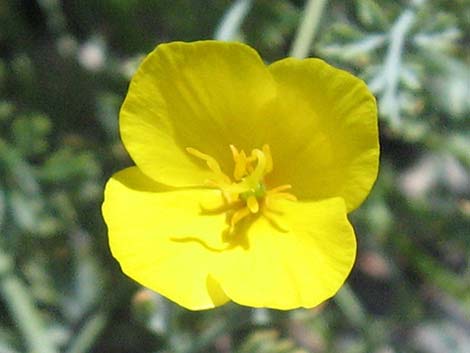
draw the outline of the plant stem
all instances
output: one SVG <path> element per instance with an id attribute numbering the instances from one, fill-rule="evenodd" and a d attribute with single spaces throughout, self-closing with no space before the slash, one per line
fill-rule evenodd
<path id="1" fill-rule="evenodd" d="M 308 56 L 313 40 L 318 29 L 320 20 L 327 1 L 328 0 L 307 0 L 304 11 L 303 17 L 300 26 L 299 26 L 290 52 L 290 56 L 298 58 L 304 58 Z"/>

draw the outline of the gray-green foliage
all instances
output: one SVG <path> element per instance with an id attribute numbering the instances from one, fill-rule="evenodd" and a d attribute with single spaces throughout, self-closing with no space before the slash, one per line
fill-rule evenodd
<path id="1" fill-rule="evenodd" d="M 110 254 L 100 208 L 105 180 L 114 172 L 131 163 L 119 140 L 117 116 L 129 79 L 143 55 L 161 41 L 211 38 L 218 28 L 230 25 L 221 21 L 226 11 L 235 8 L 228 34 L 255 47 L 267 62 L 287 56 L 304 13 L 304 0 L 247 0 L 237 15 L 234 1 L 147 0 L 62 2 L 58 1 L 6 1 L 0 4 L 0 352 L 74 353 L 139 352 L 234 352 L 238 353 L 369 352 L 463 353 L 468 351 L 470 331 L 470 78 L 468 41 L 470 9 L 466 1 L 391 1 L 381 0 L 327 1 L 312 44 L 306 43 L 311 53 L 362 77 L 379 99 L 381 137 L 381 171 L 375 187 L 367 202 L 351 216 L 359 241 L 358 261 L 346 287 L 332 300 L 316 309 L 284 312 L 243 308 L 232 304 L 208 312 L 189 312 L 132 282 L 122 274 Z"/>

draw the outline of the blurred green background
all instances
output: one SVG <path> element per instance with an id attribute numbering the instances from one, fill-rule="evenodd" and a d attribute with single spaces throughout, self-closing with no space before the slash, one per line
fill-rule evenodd
<path id="1" fill-rule="evenodd" d="M 280 0 L 202 1 L 180 0 L 68 0 L 0 0 L 0 353 L 123 353 L 192 352 L 279 353 L 310 352 L 327 353 L 470 353 L 470 60 L 470 7 L 467 1 Z M 118 112 L 131 76 L 143 56 L 163 41 L 216 38 L 244 41 L 258 50 L 267 63 L 290 55 L 319 57 L 363 77 L 379 101 L 382 152 L 380 176 L 367 202 L 350 217 L 356 229 L 359 245 L 358 260 L 346 285 L 335 298 L 312 310 L 279 311 L 250 309 L 231 304 L 208 312 L 189 312 L 136 284 L 121 273 L 108 248 L 106 230 L 100 213 L 104 183 L 115 171 L 132 164 L 119 139 L 117 125 Z"/>

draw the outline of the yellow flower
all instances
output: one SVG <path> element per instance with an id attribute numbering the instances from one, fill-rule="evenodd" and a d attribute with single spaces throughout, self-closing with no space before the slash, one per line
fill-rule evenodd
<path id="1" fill-rule="evenodd" d="M 358 207 L 370 191 L 377 174 L 379 149 L 375 100 L 361 80 L 318 59 L 285 59 L 266 66 L 254 50 L 244 44 L 201 41 L 192 43 L 177 42 L 159 45 L 144 61 L 133 78 L 120 113 L 120 131 L 125 146 L 136 165 L 119 172 L 110 179 L 106 187 L 103 214 L 109 230 L 110 249 L 126 274 L 137 281 L 187 308 L 195 310 L 216 307 L 230 300 L 246 306 L 286 309 L 315 306 L 334 295 L 346 279 L 354 263 L 356 250 L 354 231 L 347 218 L 347 213 Z"/>

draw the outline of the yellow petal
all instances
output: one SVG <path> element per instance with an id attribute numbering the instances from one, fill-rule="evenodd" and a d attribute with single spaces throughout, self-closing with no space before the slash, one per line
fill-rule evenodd
<path id="1" fill-rule="evenodd" d="M 334 197 L 341 197 L 345 200 L 348 211 L 355 209 L 362 202 L 369 192 L 377 176 L 379 151 L 376 102 L 363 81 L 344 71 L 335 68 L 318 59 L 299 60 L 290 58 L 276 62 L 270 66 L 270 70 L 277 82 L 279 98 L 276 105 L 269 106 L 271 119 L 260 131 L 264 131 L 266 143 L 271 146 L 274 168 L 271 177 L 272 185 L 290 183 L 293 187 L 291 192 L 300 199 L 319 200 Z"/>
<path id="2" fill-rule="evenodd" d="M 201 214 L 200 200 L 215 202 L 220 199 L 220 192 L 213 190 L 186 190 L 172 191 L 154 182 L 142 174 L 138 168 L 132 167 L 118 173 L 110 179 L 106 187 L 103 214 L 108 227 L 110 247 L 114 257 L 118 260 L 124 272 L 141 284 L 158 292 L 188 309 L 202 309 L 211 308 L 225 303 L 228 299 L 217 283 L 210 275 L 216 257 L 226 245 L 222 240 L 222 230 L 226 228 L 225 216 L 221 214 Z"/>
<path id="3" fill-rule="evenodd" d="M 246 229 L 246 233 L 236 234 L 244 240 L 237 246 L 220 254 L 220 266 L 214 269 L 214 276 L 228 297 L 239 304 L 256 307 L 266 307 L 280 309 L 291 309 L 299 307 L 314 307 L 334 295 L 344 282 L 354 263 L 356 248 L 354 232 L 346 216 L 346 208 L 344 202 L 340 197 L 316 202 L 303 203 L 283 200 L 275 200 L 276 212 L 272 212 L 273 220 L 280 217 L 287 227 L 284 231 L 262 216 Z"/>
<path id="4" fill-rule="evenodd" d="M 199 160 L 186 152 L 185 148 L 191 147 L 215 158 L 220 164 L 224 172 L 230 176 L 232 169 L 232 159 L 229 145 L 233 144 L 242 149 L 249 150 L 263 143 L 257 140 L 256 122 L 261 118 L 260 109 L 276 95 L 274 80 L 258 55 L 253 49 L 240 43 L 228 43 L 213 41 L 201 41 L 190 43 L 176 42 L 159 45 L 144 61 L 133 78 L 126 98 L 120 113 L 120 129 L 124 144 L 136 164 L 146 175 L 163 184 L 174 186 L 188 186 L 201 185 L 205 180 L 213 177 L 212 172 Z"/>

